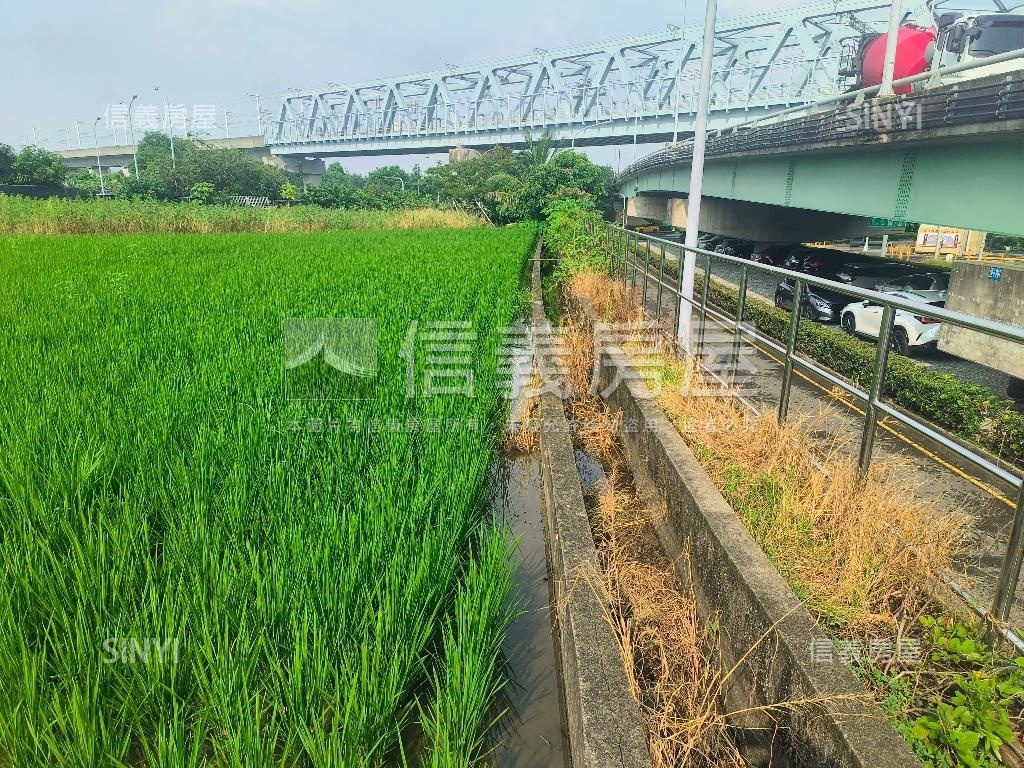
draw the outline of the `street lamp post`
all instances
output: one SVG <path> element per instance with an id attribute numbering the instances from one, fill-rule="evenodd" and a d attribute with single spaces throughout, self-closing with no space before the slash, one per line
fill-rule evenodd
<path id="1" fill-rule="evenodd" d="M 683 25 L 679 29 L 680 37 L 679 64 L 675 78 L 674 87 L 673 110 L 674 114 L 672 143 L 676 144 L 678 139 L 680 101 L 681 81 L 682 71 L 688 57 L 688 50 L 686 36 L 686 6 L 684 2 L 683 17 Z"/>
<path id="2" fill-rule="evenodd" d="M 128 121 L 131 134 L 133 161 L 135 173 L 135 177 L 139 178 L 139 170 L 137 158 L 137 144 L 134 132 L 134 124 L 132 112 L 132 107 L 138 96 L 137 94 L 132 96 L 128 106 Z"/>
<path id="3" fill-rule="evenodd" d="M 176 172 L 176 159 L 174 141 L 174 136 L 173 132 L 174 128 L 173 121 L 170 121 L 168 129 L 170 140 L 170 152 L 172 163 L 172 172 Z M 169 99 L 165 93 L 165 118 L 169 117 L 170 108 Z M 155 86 L 154 91 L 159 93 L 159 86 Z"/>
<path id="4" fill-rule="evenodd" d="M 397 176 L 390 176 L 386 177 L 382 177 L 382 180 L 396 180 L 400 182 L 402 191 L 404 194 L 406 190 L 406 184 L 404 178 Z"/>
<path id="5" fill-rule="evenodd" d="M 680 297 L 678 337 L 684 350 L 691 351 L 690 327 L 696 262 L 696 255 L 693 251 L 698 243 L 707 126 L 715 45 L 715 35 L 717 0 L 707 0 L 702 53 L 698 105 L 694 128 L 693 151 L 688 201 L 684 259 Z"/>
<path id="6" fill-rule="evenodd" d="M 69 151 L 72 149 L 72 146 L 70 138 L 70 132 L 66 129 L 60 129 L 59 132 L 64 134 L 67 147 Z"/>
<path id="7" fill-rule="evenodd" d="M 252 93 L 247 95 L 255 100 L 257 118 L 258 132 L 260 136 L 264 135 L 262 116 L 262 113 L 260 107 L 260 99 L 259 95 L 255 93 Z"/>
<path id="8" fill-rule="evenodd" d="M 100 157 L 97 133 L 97 126 L 101 119 L 101 117 L 97 117 L 94 122 L 93 130 L 94 136 L 94 147 L 96 152 L 97 168 L 99 176 L 101 188 L 101 197 L 106 195 L 105 185 Z"/>
<path id="9" fill-rule="evenodd" d="M 78 147 L 80 149 L 82 149 L 82 142 L 80 126 L 80 121 L 76 120 L 75 123 L 76 132 Z"/>

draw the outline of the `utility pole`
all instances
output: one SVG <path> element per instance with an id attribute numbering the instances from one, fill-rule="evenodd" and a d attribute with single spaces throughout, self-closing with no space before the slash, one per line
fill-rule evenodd
<path id="1" fill-rule="evenodd" d="M 131 99 L 128 106 L 128 121 L 131 132 L 131 141 L 132 145 L 133 161 L 136 180 L 140 176 L 137 158 L 137 145 L 134 132 L 134 124 L 132 112 L 132 107 L 138 96 L 136 93 Z"/>
<path id="2" fill-rule="evenodd" d="M 100 159 L 99 148 L 97 134 L 97 126 L 101 119 L 101 117 L 97 117 L 94 122 L 93 130 L 94 136 L 94 146 L 96 153 L 97 165 L 97 169 L 99 176 L 101 188 L 101 196 L 105 196 L 106 194 L 105 186 L 102 167 Z"/>
<path id="3" fill-rule="evenodd" d="M 260 107 L 260 99 L 259 95 L 255 93 L 252 93 L 247 95 L 255 100 L 257 120 L 258 132 L 260 136 L 264 135 L 263 123 L 262 118 L 262 113 Z"/>
<path id="4" fill-rule="evenodd" d="M 690 325 L 695 275 L 696 256 L 692 249 L 696 248 L 698 239 L 707 128 L 714 54 L 717 0 L 707 0 L 702 53 L 698 105 L 694 129 L 693 152 L 687 209 L 687 223 L 685 237 L 685 247 L 680 299 L 678 337 L 683 350 L 691 351 Z"/>
<path id="5" fill-rule="evenodd" d="M 894 96 L 893 85 L 895 62 L 902 10 L 901 5 L 901 0 L 892 0 L 886 42 L 882 79 L 878 93 L 878 97 L 889 97 Z M 935 55 L 940 55 L 937 49 Z"/>

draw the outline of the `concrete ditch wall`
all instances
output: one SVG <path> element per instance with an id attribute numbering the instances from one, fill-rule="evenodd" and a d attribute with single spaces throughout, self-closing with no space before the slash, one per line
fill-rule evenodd
<path id="1" fill-rule="evenodd" d="M 585 505 L 563 401 L 557 394 L 547 393 L 539 397 L 540 447 L 549 572 L 554 589 L 559 648 L 572 768 L 650 768 L 651 760 L 640 712 L 631 694 L 619 647 L 606 618 L 607 607 L 596 591 L 599 563 Z M 547 326 L 540 286 L 540 245 L 534 258 L 532 323 L 535 332 Z M 540 356 L 536 363 L 544 370 L 552 362 Z"/>
<path id="2" fill-rule="evenodd" d="M 624 414 L 620 434 L 637 481 L 655 505 L 662 505 L 668 512 L 657 533 L 667 554 L 676 561 L 679 578 L 693 585 L 703 617 L 720 617 L 723 662 L 729 667 L 750 651 L 732 680 L 725 699 L 731 711 L 779 702 L 815 700 L 821 704 L 775 713 L 775 721 L 763 716 L 742 719 L 738 725 L 767 727 L 770 735 L 776 722 L 785 729 L 776 734 L 770 753 L 788 752 L 790 765 L 853 768 L 883 768 L 920 765 L 878 707 L 864 700 L 864 688 L 841 661 L 816 661 L 812 650 L 825 636 L 728 504 L 626 359 L 612 350 L 602 350 L 599 369 L 604 398 L 611 408 Z"/>

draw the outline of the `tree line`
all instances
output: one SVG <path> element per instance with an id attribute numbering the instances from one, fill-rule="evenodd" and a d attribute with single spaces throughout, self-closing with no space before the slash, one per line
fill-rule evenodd
<path id="1" fill-rule="evenodd" d="M 93 168 L 70 172 L 60 156 L 37 147 L 26 147 L 18 153 L 0 144 L 0 184 L 32 184 L 58 192 L 69 188 L 80 196 L 108 195 L 118 198 L 225 203 L 235 196 L 262 196 L 277 201 L 304 203 L 330 208 L 385 210 L 424 207 L 454 208 L 483 214 L 495 224 L 543 219 L 546 206 L 555 199 L 572 198 L 591 201 L 598 210 L 610 212 L 615 191 L 612 169 L 594 164 L 584 155 L 563 149 L 547 134 L 535 138 L 527 132 L 524 150 L 515 151 L 499 146 L 467 159 L 409 172 L 397 166 L 384 166 L 364 175 L 348 172 L 339 164 L 330 165 L 319 184 L 303 189 L 301 178 L 237 150 L 213 148 L 194 138 L 173 138 L 164 133 L 149 132 L 137 143 L 138 175 L 132 162 L 128 173 L 105 172 L 101 178 Z"/>

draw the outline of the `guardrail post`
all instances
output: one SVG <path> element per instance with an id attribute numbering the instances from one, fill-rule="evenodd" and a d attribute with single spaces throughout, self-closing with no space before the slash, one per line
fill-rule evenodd
<path id="1" fill-rule="evenodd" d="M 679 332 L 682 299 L 683 263 L 683 255 L 684 247 L 680 247 L 677 256 L 677 280 L 675 290 L 675 309 L 673 329 L 673 338 L 678 338 Z"/>
<path id="2" fill-rule="evenodd" d="M 643 296 L 641 302 L 641 309 L 646 306 L 647 293 L 649 281 L 649 271 L 651 252 L 651 243 L 648 239 L 646 243 L 646 249 L 644 275 L 643 286 Z"/>
<path id="3" fill-rule="evenodd" d="M 777 420 L 780 425 L 787 420 L 792 380 L 793 358 L 795 351 L 801 314 L 803 294 L 803 281 L 797 277 L 794 284 L 792 315 L 787 340 L 787 346 Z"/>
<path id="4" fill-rule="evenodd" d="M 1022 563 L 1024 559 L 1024 486 L 1018 492 L 1017 505 L 1003 561 L 998 578 L 993 602 L 992 613 L 996 621 L 1004 622 L 1008 619 L 1016 591 Z"/>
<path id="5" fill-rule="evenodd" d="M 890 349 L 890 343 L 895 313 L 892 306 L 887 304 L 883 310 L 876 351 L 876 359 L 865 414 L 865 421 L 859 459 L 859 467 L 862 477 L 869 471 L 878 418 L 878 405 L 883 389 Z"/>
<path id="6" fill-rule="evenodd" d="M 698 336 L 697 349 L 700 355 L 703 355 L 704 345 L 705 331 L 707 324 L 707 306 L 709 295 L 711 276 L 711 265 L 712 261 L 710 256 L 706 256 L 706 264 L 704 277 L 702 286 L 701 301 L 700 323 L 698 327 Z"/>
<path id="7" fill-rule="evenodd" d="M 739 293 L 737 310 L 735 322 L 736 331 L 738 335 L 743 320 L 748 281 L 748 267 L 744 264 L 741 269 L 741 279 L 739 287 Z"/>
<path id="8" fill-rule="evenodd" d="M 730 365 L 730 382 L 735 383 L 737 377 L 742 345 L 742 325 L 744 317 L 746 295 L 748 286 L 749 271 L 747 265 L 743 265 L 741 269 L 741 278 L 739 288 L 739 292 Z"/>
<path id="9" fill-rule="evenodd" d="M 623 246 L 622 254 L 623 268 L 623 287 L 625 287 L 628 277 L 628 258 L 629 234 L 627 230 L 623 230 L 622 234 Z"/>
<path id="10" fill-rule="evenodd" d="M 658 284 L 657 299 L 656 321 L 660 324 L 660 317 L 662 309 L 662 301 L 664 282 L 664 275 L 666 249 L 663 242 L 660 249 L 660 267 Z"/>
<path id="11" fill-rule="evenodd" d="M 634 233 L 634 244 L 632 266 L 633 267 L 631 284 L 633 289 L 636 287 L 639 264 L 639 251 L 641 239 L 639 233 Z"/>

